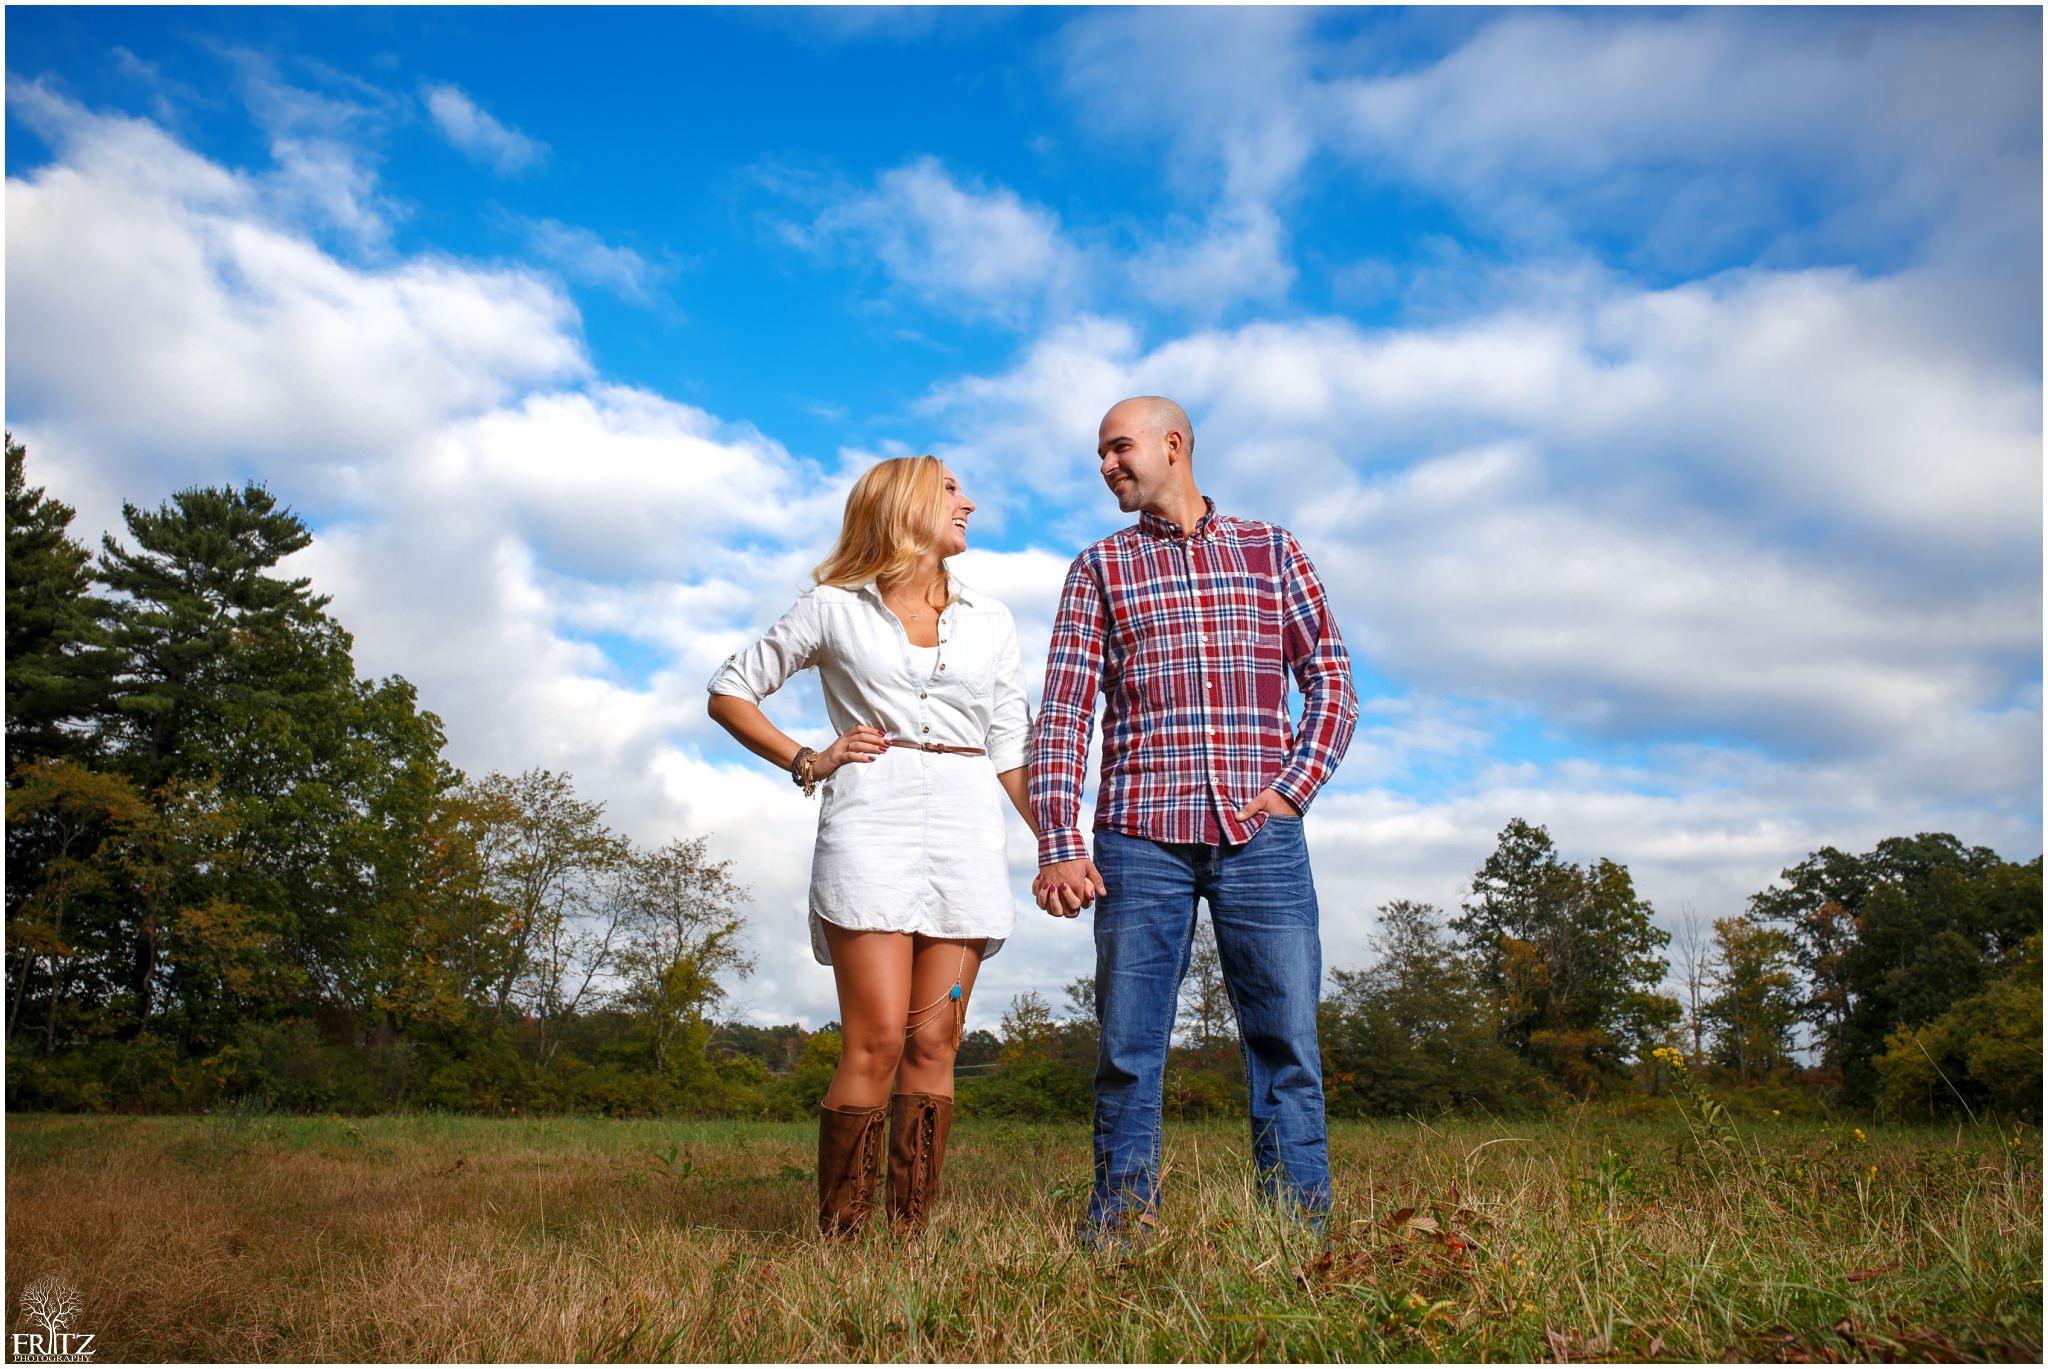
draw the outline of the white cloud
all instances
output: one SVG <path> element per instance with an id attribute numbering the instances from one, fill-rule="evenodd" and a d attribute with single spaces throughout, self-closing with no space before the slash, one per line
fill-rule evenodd
<path id="1" fill-rule="evenodd" d="M 340 98 L 287 83 L 270 57 L 245 49 L 229 49 L 222 54 L 235 66 L 242 99 L 268 138 L 275 169 L 260 181 L 273 213 L 303 225 L 336 229 L 347 243 L 360 250 L 378 251 L 387 244 L 393 220 L 403 217 L 403 209 L 381 193 L 367 150 L 367 135 L 388 125 L 397 102 L 378 88 L 327 73 L 329 83 L 345 83 L 356 98 Z"/>
<path id="2" fill-rule="evenodd" d="M 69 445 L 98 449 L 121 493 L 142 499 L 223 460 L 234 470 L 287 451 L 325 467 L 322 498 L 343 496 L 354 473 L 388 458 L 440 422 L 498 404 L 532 383 L 577 378 L 588 369 L 569 302 L 539 276 L 423 258 L 372 271 L 345 266 L 279 217 L 259 186 L 194 156 L 145 122 L 92 114 L 34 87 L 16 87 L 17 106 L 32 112 L 63 155 L 59 161 L 7 182 L 10 409 L 17 422 L 61 428 Z"/>
<path id="3" fill-rule="evenodd" d="M 793 527 L 815 526 L 817 509 L 808 503 L 818 477 L 802 474 L 783 448 L 746 425 L 726 425 L 705 413 L 642 391 L 600 386 L 587 392 L 531 394 L 516 407 L 502 408 L 444 427 L 406 474 L 419 498 L 460 499 L 493 514 L 560 571 L 605 580 L 699 577 L 717 572 L 738 547 L 785 542 Z"/>
<path id="4" fill-rule="evenodd" d="M 1448 195 L 1465 213 L 1511 242 L 1550 250 L 1579 239 L 1616 240 L 1622 257 L 1660 269 L 1691 269 L 1732 256 L 1788 264 L 1876 256 L 1942 262 L 1966 272 L 2022 271 L 2039 290 L 2040 189 L 2040 17 L 2022 12 L 1886 13 L 1719 10 L 1628 14 L 1594 11 L 1503 14 L 1439 60 L 1396 72 L 1329 80 L 1322 88 L 1327 146 L 1371 175 L 1420 184 Z"/>
<path id="5" fill-rule="evenodd" d="M 1606 288 L 1553 312 L 1517 311 L 1452 324 L 1371 332 L 1337 321 L 1255 325 L 1182 337 L 1142 353 L 1130 331 L 1092 322 L 1051 334 L 1003 375 L 950 383 L 928 397 L 929 409 L 986 441 L 1004 501 L 1051 498 L 1047 537 L 1071 545 L 1118 524 L 1085 454 L 1101 409 L 1126 393 L 1172 393 L 1195 413 L 1199 478 L 1224 506 L 1293 525 L 1338 593 L 1340 617 L 1373 664 L 1394 681 L 1435 694 L 1491 699 L 1612 736 L 1725 735 L 1825 754 L 1896 754 L 1935 723 L 1969 730 L 2031 677 L 2040 651 L 2039 382 L 2017 366 L 1959 365 L 1917 278 L 1870 282 L 1839 273 L 1755 274 L 1658 293 Z M 2008 772 L 1964 778 L 1974 793 L 2029 803 Z M 1066 451 L 1075 461 L 1029 464 L 1027 453 Z"/>
<path id="6" fill-rule="evenodd" d="M 1060 300 L 1076 283 L 1084 265 L 1080 254 L 1064 241 L 1056 214 L 1028 202 L 1006 187 L 963 186 L 936 160 L 927 156 L 880 174 L 873 189 L 844 198 L 821 213 L 809 230 L 792 233 L 797 241 L 813 248 L 849 243 L 872 255 L 898 285 L 924 304 L 955 314 L 1021 324 L 1043 303 Z"/>
<path id="7" fill-rule="evenodd" d="M 609 244 L 593 230 L 548 219 L 527 222 L 524 227 L 529 250 L 555 266 L 570 280 L 597 286 L 634 303 L 651 303 L 653 290 L 672 272 L 669 266 L 653 262 L 631 248 Z"/>
<path id="8" fill-rule="evenodd" d="M 1157 135 L 1169 145 L 1164 174 L 1186 200 L 1203 206 L 1194 227 L 1158 233 L 1145 224 L 1134 229 L 1141 248 L 1127 264 L 1135 297 L 1207 320 L 1248 301 L 1283 300 L 1294 279 L 1284 220 L 1276 208 L 1315 151 L 1311 17 L 1301 11 L 1219 8 L 1087 11 L 1061 30 L 1062 80 L 1076 120 L 1095 134 L 1106 132 L 1141 141 Z"/>
<path id="9" fill-rule="evenodd" d="M 2039 16 L 2016 13 L 1866 15 L 1711 10 L 1658 14 L 1506 13 L 1442 59 L 1402 73 L 1331 82 L 1329 93 L 1354 153 L 1455 191 L 1504 223 L 1532 212 L 1654 214 L 1666 197 L 1641 194 L 1651 185 L 1705 187 L 1739 193 L 1686 202 L 1707 223 L 1734 215 L 1753 231 L 1766 219 L 1803 219 L 1798 198 L 1823 191 L 1825 234 L 1839 241 L 1916 230 L 1956 213 L 1955 195 L 1987 164 L 2021 175 L 2004 193 L 2010 204 L 2031 199 L 2038 226 Z M 1659 226 L 1681 245 L 1689 226 L 1668 216 Z M 2027 196 L 2025 142 L 2031 132 L 2034 194 Z"/>
<path id="10" fill-rule="evenodd" d="M 287 569 L 310 576 L 353 635 L 360 673 L 405 675 L 447 726 L 449 758 L 472 773 L 545 766 L 568 772 L 615 826 L 645 844 L 705 832 L 751 892 L 764 973 L 739 991 L 764 1020 L 832 1017 L 831 977 L 809 964 L 801 917 L 812 808 L 779 777 L 741 755 L 705 717 L 703 685 L 715 661 L 780 614 L 833 533 L 849 472 L 824 473 L 751 427 L 639 390 L 588 381 L 574 309 L 540 277 L 421 257 L 370 270 L 326 253 L 258 185 L 198 157 L 143 121 L 93 116 L 37 87 L 18 87 L 16 103 L 58 147 L 58 161 L 8 182 L 9 420 L 28 445 L 34 478 L 80 509 L 80 536 L 116 526 L 122 498 L 150 505 L 180 486 L 261 476 L 288 506 L 319 508 L 315 541 Z M 643 644 L 656 662 L 650 678 L 628 682 L 587 637 L 613 632 Z M 804 681 L 778 699 L 777 718 L 808 736 L 825 727 L 814 684 Z M 999 586 L 1046 575 L 1037 562 L 983 553 L 978 573 Z"/>
<path id="11" fill-rule="evenodd" d="M 1284 230 L 1277 216 L 1263 205 L 1251 204 L 1221 211 L 1189 239 L 1157 241 L 1138 252 L 1128 265 L 1135 291 L 1151 302 L 1210 319 L 1247 300 L 1283 300 L 1297 275 L 1287 256 Z"/>
<path id="12" fill-rule="evenodd" d="M 1474 23 L 1340 22 L 1333 11 L 1140 9 L 1090 11 L 1064 27 L 1059 40 L 1063 85 L 1077 125 L 1165 145 L 1168 182 L 1217 225 L 1218 253 L 1239 237 L 1226 229 L 1260 207 L 1280 213 L 1314 176 L 1335 173 L 1368 188 L 1431 191 L 1514 252 L 1570 257 L 1586 242 L 1612 243 L 1616 257 L 1636 268 L 1694 270 L 1736 259 L 1790 266 L 1868 258 L 1944 263 L 1970 282 L 2005 272 L 2008 289 L 1980 293 L 1978 306 L 2005 315 L 2017 341 L 2040 332 L 2040 16 L 2026 10 L 1908 12 L 1746 10 L 1501 12 Z"/>
<path id="13" fill-rule="evenodd" d="M 1087 11 L 1063 28 L 1059 40 L 1063 84 L 1076 119 L 1092 129 L 1139 139 L 1163 135 L 1172 150 L 1167 171 L 1188 195 L 1238 206 L 1266 204 L 1285 191 L 1314 151 L 1317 129 L 1307 98 L 1314 92 L 1313 15 L 1301 10 L 1220 8 L 1108 9 Z"/>
<path id="14" fill-rule="evenodd" d="M 453 85 L 439 84 L 427 86 L 424 95 L 435 126 L 450 143 L 466 155 L 493 168 L 500 175 L 516 174 L 538 164 L 546 154 L 546 145 L 500 122 L 461 90 Z"/>

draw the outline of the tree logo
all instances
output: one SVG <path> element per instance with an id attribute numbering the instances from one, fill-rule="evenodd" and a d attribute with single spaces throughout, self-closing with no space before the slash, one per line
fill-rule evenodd
<path id="1" fill-rule="evenodd" d="M 25 1287 L 20 1300 L 20 1318 L 43 1329 L 39 1331 L 16 1331 L 11 1335 L 10 1358 L 16 1362 L 54 1363 L 93 1362 L 95 1335 L 66 1330 L 77 1320 L 82 1305 L 78 1289 L 54 1275 L 47 1275 Z"/>

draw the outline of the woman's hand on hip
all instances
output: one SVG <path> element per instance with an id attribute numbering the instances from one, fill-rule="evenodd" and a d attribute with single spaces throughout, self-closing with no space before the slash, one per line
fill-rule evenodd
<path id="1" fill-rule="evenodd" d="M 827 747 L 815 753 L 812 765 L 812 774 L 819 779 L 825 778 L 848 762 L 871 763 L 888 749 L 889 744 L 885 734 L 877 728 L 860 724 L 839 737 Z"/>

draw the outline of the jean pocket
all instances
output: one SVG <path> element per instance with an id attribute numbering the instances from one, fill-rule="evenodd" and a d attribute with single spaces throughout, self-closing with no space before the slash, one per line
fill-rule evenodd
<path id="1" fill-rule="evenodd" d="M 1275 812 L 1268 812 L 1265 816 L 1267 824 L 1271 825 L 1291 839 L 1298 837 L 1303 833 L 1303 818 L 1298 815 L 1287 815 Z M 1261 833 L 1267 830 L 1262 826 Z"/>

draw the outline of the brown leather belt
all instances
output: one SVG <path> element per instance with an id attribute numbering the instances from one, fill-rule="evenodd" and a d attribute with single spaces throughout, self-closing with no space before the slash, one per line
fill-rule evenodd
<path id="1" fill-rule="evenodd" d="M 983 749 L 977 748 L 891 738 L 886 740 L 891 747 L 902 747 L 935 753 L 969 755 L 977 756 L 986 754 Z"/>

